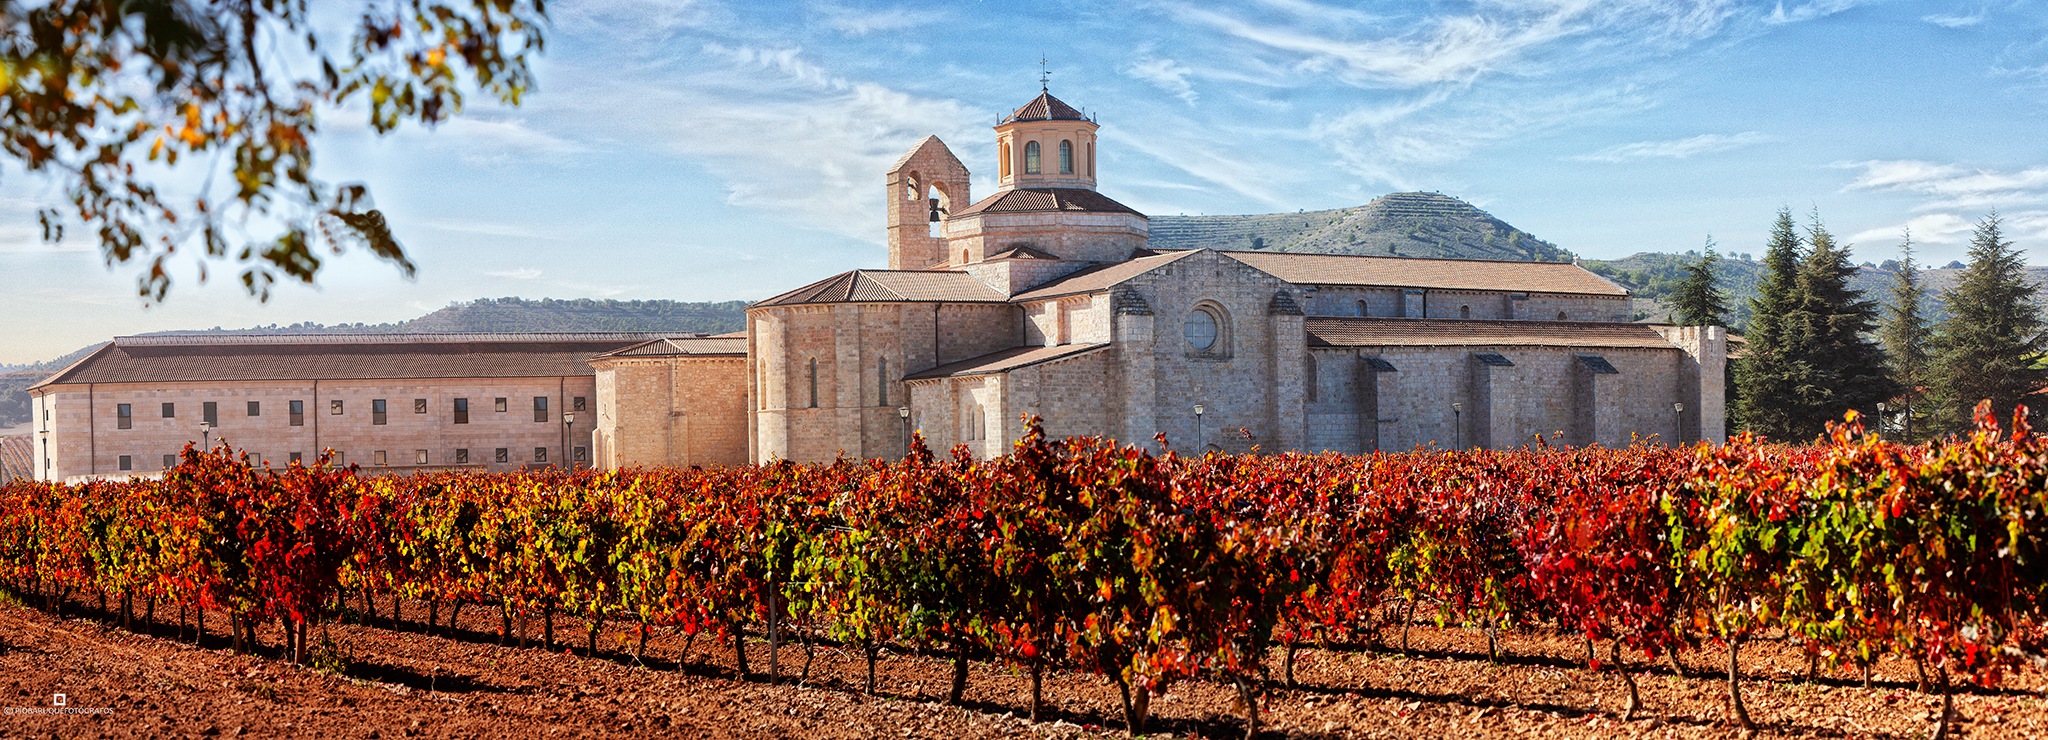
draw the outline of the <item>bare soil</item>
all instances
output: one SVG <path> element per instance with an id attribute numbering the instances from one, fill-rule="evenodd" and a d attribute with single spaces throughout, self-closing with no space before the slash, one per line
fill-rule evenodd
<path id="1" fill-rule="evenodd" d="M 0 738 L 270 737 L 457 738 L 486 737 L 875 738 L 1122 737 L 1124 733 L 1115 690 L 1099 677 L 1058 671 L 1047 676 L 1048 717 L 1029 722 L 1028 678 L 993 662 L 973 662 L 964 707 L 945 704 L 952 668 L 945 656 L 891 653 L 879 664 L 876 696 L 863 694 L 866 664 L 858 650 L 815 644 L 807 682 L 796 685 L 807 654 L 803 645 L 786 645 L 779 653 L 780 682 L 769 682 L 767 643 L 749 641 L 751 675 L 738 676 L 729 645 L 662 632 L 651 636 L 641 663 L 633 660 L 633 632 L 615 627 L 601 633 L 598 659 L 582 657 L 582 623 L 558 617 L 555 650 L 498 646 L 499 615 L 479 607 L 466 610 L 452 635 L 414 622 L 425 610 L 408 604 L 404 629 L 345 623 L 325 629 L 347 664 L 339 670 L 314 670 L 278 660 L 281 631 L 260 631 L 258 655 L 230 653 L 222 614 L 209 615 L 206 650 L 177 640 L 177 615 L 160 609 L 156 626 L 124 631 L 90 605 L 86 618 L 60 618 L 14 604 L 0 609 Z M 1502 636 L 1499 661 L 1488 660 L 1486 636 L 1470 630 L 1417 625 L 1411 632 L 1413 655 L 1401 656 L 1397 635 L 1386 648 L 1304 649 L 1296 657 L 1297 688 L 1284 688 L 1279 652 L 1272 661 L 1275 684 L 1263 701 L 1264 738 L 1435 738 L 1440 737 L 1741 738 L 1727 710 L 1725 674 L 1706 672 L 1726 664 L 1726 653 L 1712 647 L 1683 655 L 1692 677 L 1675 676 L 1666 662 L 1635 666 L 1644 704 L 1634 721 L 1622 721 L 1627 692 L 1618 673 L 1587 668 L 1583 640 L 1538 631 Z M 1915 668 L 1902 660 L 1881 663 L 1867 689 L 1859 672 L 1826 672 L 1809 683 L 1805 655 L 1782 639 L 1743 645 L 1744 696 L 1763 737 L 1908 738 L 1932 736 L 1940 699 L 1915 691 Z M 1975 689 L 1956 695 L 1960 738 L 2048 738 L 2048 708 L 2041 674 L 2029 671 L 1994 689 Z M 1244 729 L 1233 689 L 1200 682 L 1179 684 L 1153 702 L 1152 737 L 1242 738 Z M 66 694 L 68 714 L 29 713 L 50 710 L 56 693 Z"/>

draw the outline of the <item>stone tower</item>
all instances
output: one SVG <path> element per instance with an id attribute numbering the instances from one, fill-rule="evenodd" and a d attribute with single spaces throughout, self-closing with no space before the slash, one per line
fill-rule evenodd
<path id="1" fill-rule="evenodd" d="M 947 262 L 946 240 L 938 232 L 938 226 L 953 211 L 972 203 L 969 188 L 969 172 L 937 136 L 926 136 L 887 171 L 888 233 L 889 268 L 897 270 L 927 269 Z"/>
<path id="2" fill-rule="evenodd" d="M 1023 188 L 1056 188 L 1095 189 L 1095 133 L 1099 127 L 1080 112 L 1042 90 L 1039 96 L 1007 117 L 995 128 L 998 140 L 999 186 L 1004 190 Z"/>

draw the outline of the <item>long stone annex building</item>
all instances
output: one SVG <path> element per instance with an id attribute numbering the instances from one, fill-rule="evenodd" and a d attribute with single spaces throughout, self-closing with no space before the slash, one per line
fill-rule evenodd
<path id="1" fill-rule="evenodd" d="M 197 435 L 197 419 L 267 459 L 309 459 L 324 447 L 346 451 L 346 461 L 386 467 L 482 467 L 568 463 L 609 468 L 901 456 L 916 429 L 938 450 L 964 444 L 977 457 L 1001 456 L 1035 415 L 1051 436 L 1103 436 L 1156 449 L 1159 434 L 1178 451 L 1370 451 L 1554 444 L 1624 446 L 1640 439 L 1687 442 L 1724 439 L 1725 329 L 1631 323 L 1629 291 L 1574 264 L 1148 248 L 1148 217 L 1096 191 L 1097 122 L 1044 91 L 996 125 L 997 192 L 975 201 L 966 168 L 936 136 L 921 140 L 886 172 L 888 269 L 845 272 L 750 305 L 745 334 L 717 336 L 592 335 L 339 338 L 124 338 L 33 388 L 39 478 L 66 478 L 138 471 Z M 301 428 L 300 413 L 328 420 L 320 437 Z"/>

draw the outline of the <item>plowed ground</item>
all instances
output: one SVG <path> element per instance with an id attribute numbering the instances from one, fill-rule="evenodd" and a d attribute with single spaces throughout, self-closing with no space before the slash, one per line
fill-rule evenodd
<path id="1" fill-rule="evenodd" d="M 348 664 L 340 671 L 312 670 L 276 660 L 277 630 L 258 634 L 265 647 L 256 656 L 229 653 L 221 615 L 211 615 L 206 650 L 175 640 L 175 623 L 130 632 L 115 628 L 92 604 L 83 617 L 62 619 L 14 604 L 0 609 L 0 737 L 49 738 L 265 737 L 462 738 L 520 737 L 837 738 L 1122 737 L 1116 692 L 1099 677 L 1060 671 L 1047 676 L 1048 717 L 1030 722 L 1027 678 L 996 663 L 974 662 L 964 707 L 944 704 L 952 668 L 944 656 L 890 653 L 879 663 L 875 696 L 862 692 L 866 663 L 857 650 L 814 645 L 807 683 L 794 683 L 807 655 L 802 645 L 785 646 L 779 654 L 780 684 L 767 681 L 768 647 L 757 639 L 749 642 L 751 676 L 737 676 L 729 646 L 662 632 L 650 638 L 642 664 L 632 660 L 629 631 L 613 628 L 601 634 L 598 659 L 533 648 L 498 646 L 499 617 L 472 608 L 449 635 L 409 621 L 403 630 L 342 624 L 327 629 Z M 1625 686 L 1612 670 L 1588 670 L 1583 641 L 1539 632 L 1505 635 L 1499 662 L 1487 660 L 1485 636 L 1468 630 L 1417 625 L 1410 634 L 1413 656 L 1400 655 L 1398 634 L 1385 649 L 1302 650 L 1296 661 L 1297 688 L 1273 687 L 1264 701 L 1265 738 L 1437 738 L 1441 737 L 1680 738 L 1740 737 L 1728 720 L 1725 679 L 1703 674 L 1727 655 L 1712 647 L 1683 655 L 1693 678 L 1675 676 L 1668 665 L 1637 666 L 1645 708 L 1634 721 L 1622 721 Z M 1785 641 L 1765 640 L 1744 646 L 1745 698 L 1765 737 L 1908 738 L 1931 736 L 1939 699 L 1915 692 L 1912 664 L 1894 661 L 1879 665 L 1872 688 L 1845 671 L 1807 682 L 1805 657 Z M 1957 697 L 1961 737 L 2048 738 L 2048 709 L 2040 673 L 2028 672 Z M 1153 737 L 1243 737 L 1233 690 L 1210 683 L 1184 683 L 1154 701 Z M 582 639 L 581 625 L 563 618 L 556 639 Z M 56 693 L 66 694 L 68 714 L 22 713 L 50 709 Z"/>

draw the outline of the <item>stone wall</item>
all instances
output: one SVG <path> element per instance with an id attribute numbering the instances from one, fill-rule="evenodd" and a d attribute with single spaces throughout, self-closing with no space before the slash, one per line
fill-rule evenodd
<path id="1" fill-rule="evenodd" d="M 957 265 L 977 262 L 1018 245 L 1028 245 L 1066 260 L 1097 262 L 1124 261 L 1147 242 L 1149 231 L 1147 219 L 1142 215 L 1120 212 L 1033 211 L 1029 212 L 983 213 L 948 219 L 944 227 L 950 259 Z"/>
<path id="2" fill-rule="evenodd" d="M 615 358 L 595 361 L 598 410 L 594 465 L 608 469 L 647 466 L 679 467 L 745 464 L 748 460 L 748 375 L 745 357 L 679 357 Z"/>
<path id="3" fill-rule="evenodd" d="M 424 450 L 427 467 L 458 465 L 458 450 L 467 450 L 467 465 L 488 469 L 507 469 L 536 464 L 564 464 L 582 447 L 588 456 L 596 405 L 594 377 L 552 378 L 461 378 L 399 381 L 343 380 L 220 383 L 186 382 L 57 385 L 38 390 L 34 412 L 52 411 L 51 432 L 37 435 L 39 455 L 45 438 L 50 445 L 52 477 L 161 471 L 164 455 L 176 455 L 187 442 L 200 443 L 204 404 L 214 402 L 216 425 L 204 435 L 216 443 L 222 440 L 282 467 L 294 452 L 310 464 L 324 448 L 343 452 L 343 462 L 375 467 L 381 450 L 386 468 L 415 466 Z M 468 423 L 455 423 L 454 404 L 459 397 L 469 403 Z M 118 405 L 129 404 L 131 429 L 119 429 Z M 302 401 L 301 424 L 291 425 L 290 401 Z M 548 399 L 544 420 L 535 422 L 534 398 Z M 372 406 L 380 399 L 386 403 L 382 424 L 376 423 Z M 574 427 L 563 425 L 563 412 L 578 413 Z M 164 418 L 162 405 L 172 403 L 174 417 Z M 495 399 L 506 398 L 506 411 L 496 411 Z M 120 470 L 120 457 L 129 457 L 129 471 Z M 505 462 L 497 462 L 496 451 L 506 450 Z M 248 414 L 251 401 L 258 403 L 257 415 Z"/>

